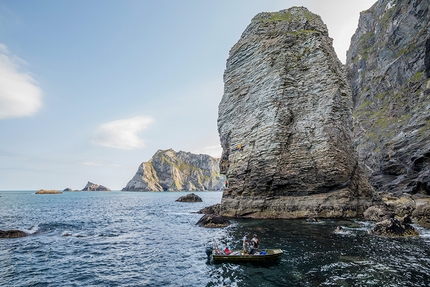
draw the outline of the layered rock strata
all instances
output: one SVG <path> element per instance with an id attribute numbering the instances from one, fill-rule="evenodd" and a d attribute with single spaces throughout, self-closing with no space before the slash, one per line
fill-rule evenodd
<path id="1" fill-rule="evenodd" d="M 219 174 L 219 160 L 208 155 L 200 154 L 194 154 L 182 151 L 176 152 L 172 149 L 167 150 L 158 150 L 150 160 L 141 164 L 133 178 L 127 184 L 123 191 L 194 191 L 217 190 L 223 190 L 225 183 L 225 178 Z"/>
<path id="2" fill-rule="evenodd" d="M 352 38 L 351 45 L 347 53 L 346 70 L 351 85 L 354 107 L 354 137 L 358 152 L 360 162 L 364 163 L 372 184 L 378 191 L 386 191 L 400 195 L 402 192 L 430 194 L 430 25 L 429 0 L 413 0 L 409 1 L 391 0 L 379 0 L 368 10 L 361 13 L 358 27 Z"/>
<path id="3" fill-rule="evenodd" d="M 221 204 L 221 214 L 228 216 L 263 218 L 334 217 L 353 217 L 361 215 L 366 208 L 372 204 L 373 190 L 359 167 L 351 139 L 352 119 L 352 97 L 343 68 L 335 53 L 326 27 L 321 18 L 302 7 L 293 8 L 273 13 L 261 13 L 255 16 L 238 41 L 231 49 L 224 74 L 224 94 L 219 106 L 218 129 L 223 150 L 220 166 L 221 173 L 227 175 L 229 185 L 224 191 Z"/>

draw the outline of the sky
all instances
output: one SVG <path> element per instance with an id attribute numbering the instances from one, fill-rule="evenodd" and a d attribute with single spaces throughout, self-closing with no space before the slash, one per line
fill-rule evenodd
<path id="1" fill-rule="evenodd" d="M 170 148 L 220 157 L 221 151 L 217 129 L 218 106 L 223 93 L 223 75 L 230 50 L 255 15 L 261 12 L 274 12 L 294 6 L 304 6 L 321 17 L 328 27 L 338 57 L 344 64 L 351 37 L 357 27 L 360 12 L 371 7 L 376 0 L 215 0 L 46 0 L 40 1 L 0 0 L 0 190 L 81 189 L 90 181 L 117 190 L 122 189 L 133 176 L 142 162 L 148 161 L 157 150 Z"/>

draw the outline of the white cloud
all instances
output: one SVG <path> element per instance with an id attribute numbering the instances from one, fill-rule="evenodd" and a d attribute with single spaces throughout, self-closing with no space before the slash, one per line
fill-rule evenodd
<path id="1" fill-rule="evenodd" d="M 139 132 L 147 128 L 154 120 L 150 117 L 139 116 L 136 117 L 109 122 L 100 126 L 95 133 L 92 141 L 94 144 L 101 145 L 107 147 L 129 150 L 143 148 L 144 146 L 144 140 L 139 137 Z"/>
<path id="2" fill-rule="evenodd" d="M 198 154 L 207 154 L 211 156 L 216 158 L 220 158 L 222 153 L 222 149 L 220 145 L 215 145 L 213 146 L 207 146 L 197 150 L 193 151 L 193 153 Z"/>
<path id="3" fill-rule="evenodd" d="M 20 72 L 19 69 L 20 68 L 19 64 L 26 63 L 17 57 L 11 56 L 6 46 L 0 43 L 0 119 L 5 118 L 30 116 L 36 113 L 42 105 L 41 99 L 42 97 L 42 92 L 37 83 L 28 73 Z"/>

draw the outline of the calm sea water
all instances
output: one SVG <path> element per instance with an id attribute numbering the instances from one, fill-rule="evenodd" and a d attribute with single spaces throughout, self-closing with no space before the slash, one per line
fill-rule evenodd
<path id="1" fill-rule="evenodd" d="M 222 229 L 207 229 L 194 225 L 202 215 L 191 213 L 205 206 L 220 202 L 221 192 L 198 192 L 204 203 L 181 203 L 174 200 L 187 193 L 77 192 L 71 192 L 60 195 L 35 195 L 33 191 L 1 191 L 0 196 L 0 230 L 19 229 L 33 234 L 27 237 L 14 239 L 0 239 L 0 286 L 430 286 L 430 230 L 420 228 L 421 236 L 413 238 L 388 239 L 367 234 L 372 223 L 357 221 L 336 221 L 328 220 L 317 223 L 307 223 L 303 220 L 235 220 L 232 226 Z M 281 248 L 286 252 L 278 262 L 268 265 L 238 264 L 213 264 L 206 259 L 205 246 L 210 242 L 240 248 L 242 235 L 246 231 L 259 234 L 262 248 Z M 332 232 L 338 224 L 344 226 L 344 232 L 337 234 Z"/>

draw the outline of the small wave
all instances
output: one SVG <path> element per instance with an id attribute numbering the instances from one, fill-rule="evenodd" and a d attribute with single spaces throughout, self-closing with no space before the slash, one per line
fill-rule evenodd
<path id="1" fill-rule="evenodd" d="M 34 234 L 38 233 L 39 229 L 39 224 L 35 224 L 37 225 L 32 226 L 28 229 L 23 229 L 23 231 L 29 234 Z"/>
<path id="2" fill-rule="evenodd" d="M 430 239 L 430 229 L 428 229 L 418 225 L 413 225 L 418 231 L 419 232 L 419 236 L 426 239 Z"/>
<path id="3" fill-rule="evenodd" d="M 342 229 L 344 230 L 338 231 L 334 231 L 335 234 L 342 235 L 352 235 L 352 232 L 348 230 Z"/>

